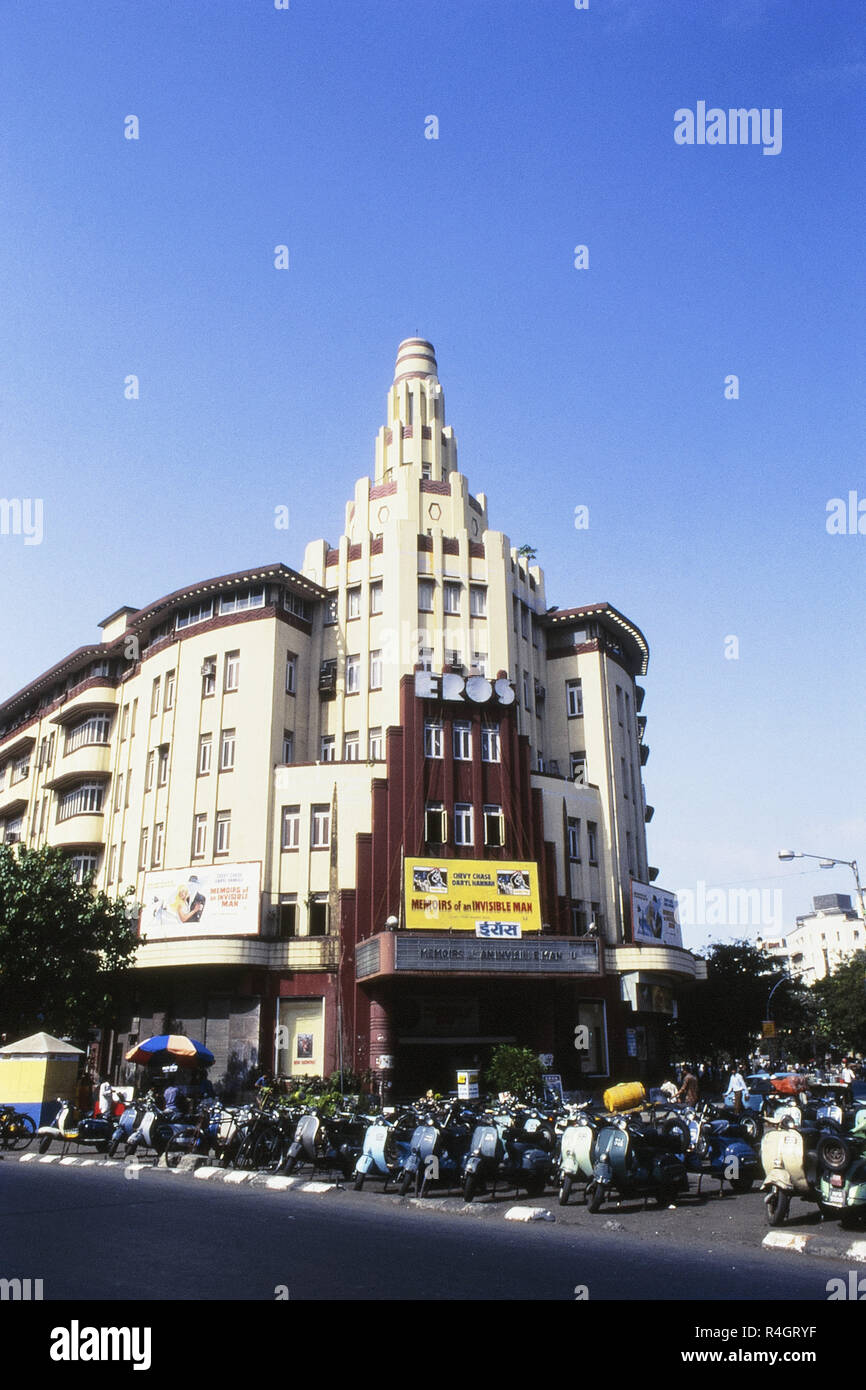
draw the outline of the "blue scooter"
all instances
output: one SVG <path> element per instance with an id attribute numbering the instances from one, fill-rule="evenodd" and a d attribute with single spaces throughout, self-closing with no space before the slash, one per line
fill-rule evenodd
<path id="1" fill-rule="evenodd" d="M 684 1189 L 688 1189 L 688 1176 L 683 1148 L 683 1135 L 675 1132 L 664 1134 L 653 1128 L 622 1116 L 616 1116 L 599 1134 L 596 1143 L 593 1176 L 586 1189 L 587 1209 L 594 1214 L 598 1212 L 614 1188 L 623 1198 L 654 1196 L 659 1206 L 667 1205 Z"/>

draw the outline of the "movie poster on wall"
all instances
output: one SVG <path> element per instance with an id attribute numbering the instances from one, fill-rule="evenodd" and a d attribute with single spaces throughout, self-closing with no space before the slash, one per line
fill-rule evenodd
<path id="1" fill-rule="evenodd" d="M 146 874 L 139 934 L 151 940 L 176 937 L 257 934 L 259 927 L 260 882 L 261 867 L 259 862 L 193 866 L 185 869 L 162 870 Z"/>
<path id="2" fill-rule="evenodd" d="M 682 936 L 678 913 L 677 895 L 650 885 L 631 881 L 631 894 L 632 939 L 635 943 L 682 947 Z"/>

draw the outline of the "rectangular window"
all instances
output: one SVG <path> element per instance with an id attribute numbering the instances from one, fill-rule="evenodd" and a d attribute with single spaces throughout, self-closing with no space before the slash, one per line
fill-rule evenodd
<path id="1" fill-rule="evenodd" d="M 146 772 L 145 791 L 148 792 L 152 790 L 154 782 L 154 777 L 156 758 L 156 750 L 151 750 L 148 754 Z"/>
<path id="2" fill-rule="evenodd" d="M 531 690 L 531 683 L 529 674 L 524 671 L 522 677 L 523 703 L 527 711 L 531 711 L 532 707 Z"/>
<path id="3" fill-rule="evenodd" d="M 65 738 L 64 753 L 68 754 L 83 746 L 108 744 L 111 720 L 108 714 L 97 714 L 77 724 L 68 730 Z"/>
<path id="4" fill-rule="evenodd" d="M 434 581 L 422 578 L 418 580 L 418 607 L 419 611 L 432 612 L 434 604 Z"/>
<path id="5" fill-rule="evenodd" d="M 505 842 L 504 829 L 504 820 L 502 807 L 498 805 L 484 805 L 483 809 L 484 823 L 484 842 L 487 847 L 503 847 Z"/>
<path id="6" fill-rule="evenodd" d="M 359 761 L 359 731 L 344 733 L 344 740 L 343 757 L 344 761 Z"/>
<path id="7" fill-rule="evenodd" d="M 368 745 L 368 757 L 370 761 L 381 761 L 383 758 L 383 749 L 382 726 L 369 728 Z"/>
<path id="8" fill-rule="evenodd" d="M 580 679 L 567 682 L 566 686 L 567 714 L 569 718 L 583 717 L 582 688 Z"/>
<path id="9" fill-rule="evenodd" d="M 460 611 L 461 584 L 446 581 L 443 586 L 443 605 L 445 614 L 459 615 Z"/>
<path id="10" fill-rule="evenodd" d="M 201 734 L 199 741 L 198 775 L 203 776 L 207 775 L 211 772 L 212 762 L 212 734 Z"/>
<path id="11" fill-rule="evenodd" d="M 222 730 L 221 736 L 220 759 L 220 772 L 234 771 L 235 763 L 236 737 L 236 730 L 232 728 Z"/>
<path id="12" fill-rule="evenodd" d="M 102 784 L 92 783 L 85 783 L 69 791 L 60 798 L 57 820 L 61 821 L 78 814 L 96 814 L 102 811 L 104 788 Z"/>
<path id="13" fill-rule="evenodd" d="M 383 610 L 383 585 L 381 581 L 375 581 L 370 584 L 370 589 L 369 593 L 370 601 L 370 614 L 373 615 L 381 614 Z"/>
<path id="14" fill-rule="evenodd" d="M 418 664 L 423 670 L 432 671 L 433 653 L 433 647 L 419 646 L 418 655 Z"/>
<path id="15" fill-rule="evenodd" d="M 443 727 L 441 723 L 430 721 L 425 721 L 425 756 L 431 758 L 443 758 Z"/>
<path id="16" fill-rule="evenodd" d="M 77 854 L 72 857 L 73 873 L 75 882 L 80 885 L 97 872 L 98 854 Z"/>
<path id="17" fill-rule="evenodd" d="M 445 659 L 446 665 L 458 668 L 462 671 L 462 659 L 460 649 L 445 649 Z"/>
<path id="18" fill-rule="evenodd" d="M 320 742 L 320 761 L 325 762 L 333 762 L 336 758 L 336 744 L 334 735 L 322 735 Z"/>
<path id="19" fill-rule="evenodd" d="M 117 844 L 111 846 L 109 854 L 108 879 L 109 884 L 114 882 L 116 877 L 117 855 Z"/>
<path id="20" fill-rule="evenodd" d="M 292 731 L 284 730 L 282 745 L 282 763 L 289 764 L 294 761 L 294 736 Z"/>
<path id="21" fill-rule="evenodd" d="M 586 935 L 588 923 L 586 907 L 583 902 L 571 906 L 571 919 L 572 935 L 581 937 Z"/>
<path id="22" fill-rule="evenodd" d="M 219 603 L 220 614 L 230 614 L 264 606 L 265 596 L 263 587 L 221 596 Z"/>
<path id="23" fill-rule="evenodd" d="M 330 830 L 331 808 L 329 804 L 311 806 L 311 828 L 310 843 L 312 849 L 322 849 L 330 846 Z"/>
<path id="24" fill-rule="evenodd" d="M 574 782 L 579 785 L 586 785 L 586 755 L 584 751 L 572 753 L 570 759 L 571 777 Z"/>
<path id="25" fill-rule="evenodd" d="M 206 851 L 207 821 L 207 813 L 194 815 L 192 843 L 192 858 L 204 858 Z"/>
<path id="26" fill-rule="evenodd" d="M 580 862 L 580 820 L 576 818 L 568 818 L 567 824 L 568 838 L 568 857 L 571 862 Z"/>
<path id="27" fill-rule="evenodd" d="M 201 670 L 202 682 L 202 698 L 207 698 L 215 695 L 216 683 L 216 673 L 217 665 L 216 656 L 212 656 L 204 659 Z"/>
<path id="28" fill-rule="evenodd" d="M 280 939 L 289 939 L 294 938 L 297 932 L 297 896 L 293 893 L 280 896 L 278 928 Z"/>
<path id="29" fill-rule="evenodd" d="M 620 726 L 624 726 L 624 709 L 623 690 L 621 686 L 616 685 L 616 702 L 618 722 Z"/>
<path id="30" fill-rule="evenodd" d="M 382 689 L 382 651 L 377 649 L 370 652 L 369 685 L 370 690 Z"/>
<path id="31" fill-rule="evenodd" d="M 338 595 L 335 593 L 330 593 L 326 601 L 324 612 L 324 625 L 335 625 L 338 620 Z"/>
<path id="32" fill-rule="evenodd" d="M 130 708 L 128 704 L 123 708 L 121 727 L 121 741 L 125 741 L 128 736 L 130 715 Z"/>
<path id="33" fill-rule="evenodd" d="M 513 629 L 515 633 L 518 631 L 519 609 L 519 601 L 517 596 L 512 596 L 512 607 Z"/>
<path id="34" fill-rule="evenodd" d="M 354 587 L 347 590 L 347 620 L 352 620 L 360 618 L 361 614 L 361 592 L 360 587 Z"/>
<path id="35" fill-rule="evenodd" d="M 116 813 L 121 811 L 123 804 L 123 796 L 124 774 L 119 772 L 117 779 L 115 790 L 115 800 L 114 809 Z M 152 768 L 150 768 L 150 774 L 152 778 Z"/>
<path id="36" fill-rule="evenodd" d="M 227 652 L 225 658 L 224 683 L 224 692 L 229 693 L 237 691 L 239 686 L 240 651 Z"/>
<path id="37" fill-rule="evenodd" d="M 529 622 L 529 608 L 523 603 L 520 604 L 521 637 L 528 638 Z"/>
<path id="38" fill-rule="evenodd" d="M 156 717 L 159 711 L 160 688 L 161 678 L 157 676 L 153 681 L 152 688 L 151 711 L 151 718 Z"/>
<path id="39" fill-rule="evenodd" d="M 446 842 L 446 814 L 443 802 L 428 802 L 425 808 L 425 841 L 430 844 L 441 845 Z"/>
<path id="40" fill-rule="evenodd" d="M 231 812 L 223 811 L 216 814 L 216 823 L 214 853 L 218 855 L 228 854 L 230 850 L 231 818 Z"/>
<path id="41" fill-rule="evenodd" d="M 345 691 L 346 695 L 354 694 L 360 692 L 360 655 L 351 655 L 346 657 L 345 680 Z"/>
<path id="42" fill-rule="evenodd" d="M 470 585 L 470 615 L 474 617 L 486 617 L 486 605 L 487 593 L 486 588 L 476 585 Z"/>
<path id="43" fill-rule="evenodd" d="M 629 799 L 626 765 L 626 760 L 623 756 L 621 759 L 621 784 L 623 791 L 623 795 L 625 799 Z"/>
<path id="44" fill-rule="evenodd" d="M 461 721 L 453 723 L 453 757 L 458 760 L 471 760 L 472 754 L 472 740 L 471 736 L 472 728 L 471 723 L 467 721 Z"/>
<path id="45" fill-rule="evenodd" d="M 633 877 L 635 876 L 635 868 L 633 846 L 633 839 L 631 831 L 626 831 L 627 864 L 630 875 Z"/>
<path id="46" fill-rule="evenodd" d="M 486 652 L 480 651 L 472 651 L 471 673 L 486 676 L 488 657 Z"/>
<path id="47" fill-rule="evenodd" d="M 177 613 L 175 622 L 176 630 L 180 630 L 200 622 L 209 620 L 213 615 L 213 600 L 207 600 L 191 606 Z"/>
<path id="48" fill-rule="evenodd" d="M 314 894 L 309 902 L 309 937 L 322 937 L 328 934 L 328 910 L 329 906 L 327 894 Z"/>
<path id="49" fill-rule="evenodd" d="M 282 814 L 282 837 L 281 846 L 283 850 L 298 850 L 300 840 L 300 805 L 291 805 L 283 807 Z"/>
<path id="50" fill-rule="evenodd" d="M 481 730 L 481 753 L 482 761 L 496 763 L 500 762 L 500 740 L 499 725 L 484 724 Z"/>
<path id="51" fill-rule="evenodd" d="M 603 937 L 604 933 L 604 916 L 599 902 L 591 902 L 591 919 L 590 926 L 594 927 L 599 937 Z"/>
<path id="52" fill-rule="evenodd" d="M 152 850 L 151 867 L 156 868 L 161 867 L 163 854 L 164 840 L 164 827 L 163 823 L 156 823 L 154 827 L 153 846 Z"/>
<path id="53" fill-rule="evenodd" d="M 587 822 L 588 847 L 589 861 L 591 865 L 597 865 L 598 861 L 598 847 L 597 824 L 593 822 Z"/>
<path id="54" fill-rule="evenodd" d="M 474 842 L 473 817 L 473 807 L 469 804 L 456 803 L 454 807 L 454 843 L 458 846 L 472 846 Z"/>
<path id="55" fill-rule="evenodd" d="M 167 745 L 159 747 L 158 754 L 158 767 L 157 786 L 162 787 L 167 784 L 168 777 L 169 749 Z"/>
<path id="56" fill-rule="evenodd" d="M 176 678 L 176 674 L 175 670 L 171 670 L 166 675 L 165 681 L 164 702 L 164 710 L 168 711 L 172 710 L 174 705 Z"/>
<path id="57" fill-rule="evenodd" d="M 297 655 L 287 651 L 286 664 L 285 688 L 286 693 L 294 695 L 296 693 L 297 673 Z"/>

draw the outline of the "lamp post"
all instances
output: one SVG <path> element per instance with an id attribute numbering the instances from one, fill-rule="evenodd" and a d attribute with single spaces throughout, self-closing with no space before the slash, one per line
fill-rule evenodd
<path id="1" fill-rule="evenodd" d="M 852 869 L 855 881 L 860 917 L 866 927 L 866 903 L 864 903 L 864 893 L 860 882 L 857 861 L 846 861 L 836 857 L 822 856 L 790 850 L 780 850 L 777 857 L 783 861 L 788 862 L 796 858 L 808 857 L 818 860 L 821 868 L 831 868 L 840 863 Z"/>

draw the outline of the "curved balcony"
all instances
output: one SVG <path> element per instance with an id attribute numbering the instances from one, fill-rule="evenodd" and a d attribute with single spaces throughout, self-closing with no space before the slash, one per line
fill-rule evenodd
<path id="1" fill-rule="evenodd" d="M 51 826 L 48 838 L 49 843 L 53 846 L 67 847 L 90 846 L 102 846 L 104 833 L 103 813 L 84 812 L 69 817 Z"/>
<path id="2" fill-rule="evenodd" d="M 112 749 L 110 744 L 94 743 L 81 746 L 69 754 L 60 753 L 55 759 L 51 777 L 47 778 L 45 784 L 46 788 L 61 790 L 64 786 L 92 778 L 105 778 L 111 773 Z"/>
<path id="3" fill-rule="evenodd" d="M 33 751 L 37 740 L 33 735 L 25 733 L 17 736 L 11 735 L 8 741 L 0 747 L 0 762 L 9 760 L 16 761 Z"/>
<path id="4" fill-rule="evenodd" d="M 73 689 L 51 718 L 51 723 L 63 725 L 85 717 L 89 714 L 118 708 L 118 691 L 114 682 L 106 678 L 98 678 L 82 683 L 80 690 Z"/>
<path id="5" fill-rule="evenodd" d="M 21 794 L 21 783 L 14 786 L 0 794 L 0 817 L 7 820 L 25 812 L 29 804 L 27 796 Z"/>
<path id="6" fill-rule="evenodd" d="M 627 944 L 606 948 L 607 971 L 623 974 L 634 972 L 649 972 L 674 978 L 681 982 L 706 978 L 706 962 L 683 948 L 664 945 L 639 945 Z"/>

